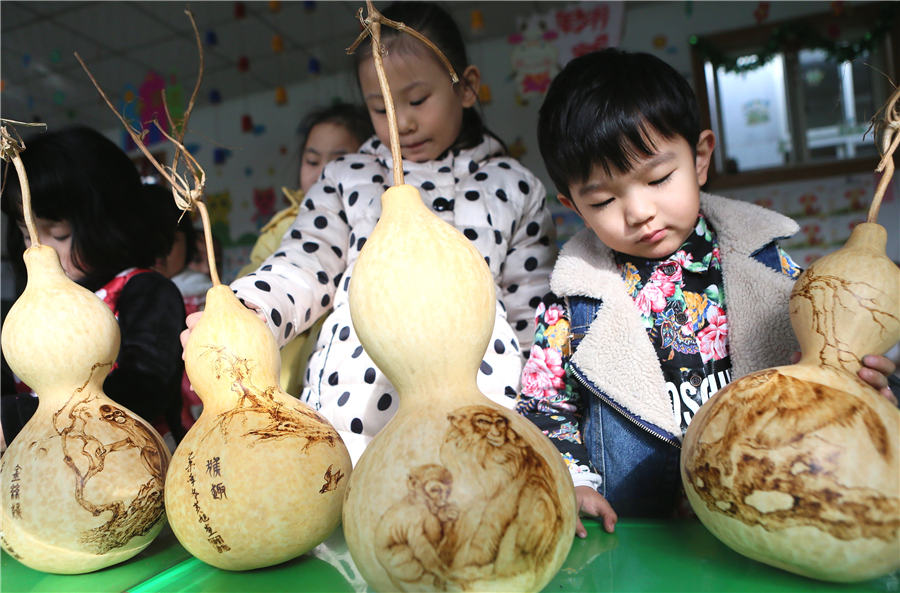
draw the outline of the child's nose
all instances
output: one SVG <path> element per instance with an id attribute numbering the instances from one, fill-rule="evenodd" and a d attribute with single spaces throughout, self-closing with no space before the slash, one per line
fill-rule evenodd
<path id="1" fill-rule="evenodd" d="M 656 207 L 654 201 L 647 197 L 639 195 L 633 195 L 628 197 L 625 210 L 626 222 L 632 226 L 640 226 L 655 216 L 656 212 Z"/>
<path id="2" fill-rule="evenodd" d="M 415 131 L 416 128 L 415 119 L 410 109 L 398 108 L 396 110 L 398 131 L 401 135 L 410 133 Z"/>

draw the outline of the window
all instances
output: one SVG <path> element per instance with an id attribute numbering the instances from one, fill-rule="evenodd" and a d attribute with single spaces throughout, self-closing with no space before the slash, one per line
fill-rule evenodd
<path id="1" fill-rule="evenodd" d="M 870 170 L 876 166 L 878 155 L 872 134 L 866 134 L 871 119 L 887 99 L 897 78 L 897 50 L 891 40 L 898 37 L 897 3 L 878 3 L 852 7 L 854 12 L 841 15 L 829 14 L 691 39 L 696 89 L 701 111 L 701 125 L 711 128 L 719 140 L 708 184 L 713 189 Z"/>

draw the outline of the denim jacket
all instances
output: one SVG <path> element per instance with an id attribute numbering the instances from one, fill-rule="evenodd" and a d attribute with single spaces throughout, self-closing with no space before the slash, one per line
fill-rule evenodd
<path id="1" fill-rule="evenodd" d="M 550 281 L 554 294 L 563 299 L 570 325 L 566 381 L 572 383 L 569 393 L 577 393 L 580 437 L 594 470 L 586 475 L 573 470 L 576 485 L 592 485 L 622 514 L 663 514 L 672 504 L 680 487 L 679 466 L 681 429 L 666 388 L 658 358 L 611 253 L 588 228 L 565 244 Z M 756 370 L 787 363 L 791 352 L 797 349 L 788 317 L 788 301 L 794 280 L 782 272 L 781 253 L 775 240 L 795 233 L 798 225 L 786 217 L 747 203 L 701 193 L 701 209 L 717 233 L 727 302 L 731 359 L 735 378 Z M 553 438 L 544 420 L 561 417 L 551 405 L 530 406 L 520 400 L 519 408 Z"/>

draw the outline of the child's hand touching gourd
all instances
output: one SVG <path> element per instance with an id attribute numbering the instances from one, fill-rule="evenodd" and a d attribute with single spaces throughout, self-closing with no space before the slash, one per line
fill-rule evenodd
<path id="1" fill-rule="evenodd" d="M 187 316 L 185 322 L 187 329 L 183 330 L 180 335 L 180 341 L 183 349 L 182 358 L 184 358 L 184 349 L 194 326 L 199 322 L 203 314 L 203 311 L 198 311 Z M 266 324 L 266 320 L 265 316 L 259 308 L 252 303 L 242 301 L 245 307 L 251 310 Z"/>
<path id="2" fill-rule="evenodd" d="M 575 489 L 579 513 L 583 513 L 591 516 L 599 517 L 602 521 L 605 532 L 612 533 L 618 518 L 615 512 L 607 500 L 594 489 L 588 486 L 576 486 Z M 576 536 L 580 538 L 585 538 L 587 534 L 586 530 L 579 516 L 576 523 Z"/>
<path id="3" fill-rule="evenodd" d="M 895 405 L 899 402 L 889 387 L 888 379 L 896 370 L 896 365 L 889 359 L 884 356 L 871 354 L 863 357 L 862 361 L 862 367 L 857 373 L 860 379 L 873 388 Z M 795 364 L 801 359 L 801 352 L 794 352 L 791 357 L 791 363 Z"/>
<path id="4" fill-rule="evenodd" d="M 897 405 L 897 398 L 892 392 L 889 386 L 888 379 L 896 370 L 896 365 L 889 359 L 883 356 L 877 355 L 865 355 L 862 360 L 863 367 L 858 371 L 858 376 L 865 382 L 874 388 L 895 405 Z"/>

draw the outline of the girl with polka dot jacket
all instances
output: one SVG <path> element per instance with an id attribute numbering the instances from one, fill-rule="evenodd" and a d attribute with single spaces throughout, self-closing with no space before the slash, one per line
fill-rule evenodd
<path id="1" fill-rule="evenodd" d="M 405 183 L 417 187 L 424 201 L 438 216 L 464 233 L 484 256 L 496 281 L 497 305 L 493 335 L 478 374 L 478 386 L 490 398 L 512 409 L 524 360 L 533 339 L 529 324 L 535 307 L 549 290 L 548 277 L 555 255 L 554 232 L 542 182 L 505 153 L 505 147 L 485 129 L 475 108 L 480 77 L 477 67 L 468 63 L 462 38 L 451 17 L 435 5 L 404 2 L 385 8 L 383 15 L 417 29 L 441 48 L 461 78 L 459 83 L 451 86 L 448 73 L 434 52 L 412 36 L 384 26 L 381 39 L 387 50 L 383 61 L 394 98 L 404 165 Z M 373 436 L 390 420 L 398 405 L 395 389 L 366 354 L 353 329 L 348 302 L 348 288 L 356 259 L 381 214 L 381 195 L 392 183 L 387 116 L 368 44 L 356 53 L 358 79 L 376 134 L 353 153 L 327 164 L 319 181 L 308 192 L 298 215 L 277 249 L 257 270 L 231 285 L 244 304 L 262 312 L 281 346 L 328 314 L 309 360 L 301 398 L 325 415 L 340 433 L 355 462 Z M 448 335 L 438 347 L 450 348 L 468 337 Z M 395 320 L 397 332 L 417 331 L 400 318 Z"/>

